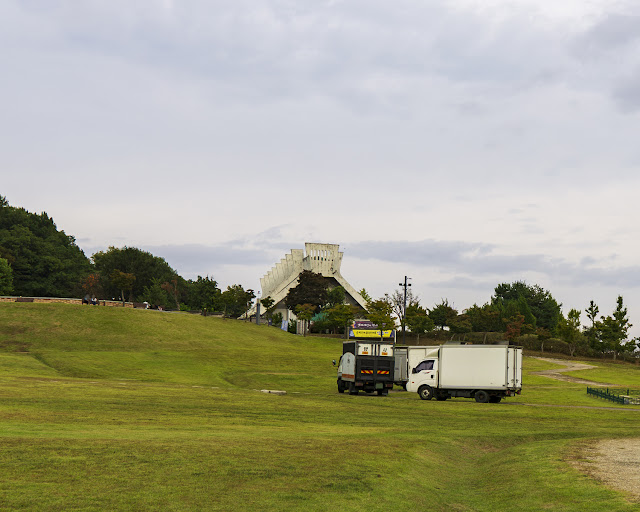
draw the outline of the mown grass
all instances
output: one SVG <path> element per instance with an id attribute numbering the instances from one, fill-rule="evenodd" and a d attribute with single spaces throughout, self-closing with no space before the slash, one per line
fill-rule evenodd
<path id="1" fill-rule="evenodd" d="M 312 510 L 377 511 L 436 510 L 511 511 L 566 510 L 625 511 L 638 509 L 622 495 L 575 471 L 565 460 L 576 446 L 596 439 L 637 436 L 640 407 L 616 408 L 587 396 L 584 387 L 529 374 L 554 364 L 526 357 L 523 395 L 497 404 L 476 404 L 473 400 L 421 401 L 417 395 L 395 390 L 387 397 L 338 395 L 331 360 L 340 354 L 340 340 L 298 337 L 267 327 L 186 315 L 92 307 L 0 303 L 0 510 Z M 636 366 L 621 366 L 631 382 L 638 376 Z M 266 395 L 256 389 L 286 389 L 286 396 Z"/>

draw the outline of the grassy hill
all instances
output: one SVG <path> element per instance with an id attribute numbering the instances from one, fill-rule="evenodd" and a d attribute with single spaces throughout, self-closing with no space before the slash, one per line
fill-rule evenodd
<path id="1" fill-rule="evenodd" d="M 637 436 L 640 408 L 608 405 L 586 395 L 584 385 L 555 381 L 529 373 L 554 366 L 550 363 L 525 357 L 524 395 L 498 404 L 476 404 L 473 400 L 420 401 L 416 394 L 397 391 L 387 397 L 338 395 L 331 361 L 341 353 L 341 340 L 297 337 L 273 328 L 220 319 L 152 311 L 60 305 L 0 303 L 0 510 L 339 510 L 343 511 L 472 510 L 636 510 L 625 497 L 580 474 L 565 461 L 594 439 Z M 603 364 L 587 378 L 640 388 L 640 371 L 636 366 Z M 256 391 L 265 388 L 287 390 L 287 396 L 267 395 Z"/>

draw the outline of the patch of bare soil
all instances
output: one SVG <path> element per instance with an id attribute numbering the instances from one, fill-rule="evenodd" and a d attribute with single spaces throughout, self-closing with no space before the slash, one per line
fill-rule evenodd
<path id="1" fill-rule="evenodd" d="M 545 376 L 553 379 L 588 385 L 595 387 L 613 387 L 613 384 L 605 383 L 601 383 L 569 376 L 563 374 L 566 372 L 593 369 L 597 367 L 591 365 L 558 359 L 539 357 L 534 357 L 537 359 L 565 366 L 565 368 L 551 369 L 538 372 L 532 372 L 533 375 Z"/>
<path id="2" fill-rule="evenodd" d="M 610 487 L 628 493 L 632 501 L 640 504 L 640 439 L 616 439 L 614 440 L 605 440 L 583 446 L 576 455 L 571 462 L 574 467 Z"/>

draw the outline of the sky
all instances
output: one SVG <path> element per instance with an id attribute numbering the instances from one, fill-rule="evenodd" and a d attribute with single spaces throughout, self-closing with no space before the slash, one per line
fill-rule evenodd
<path id="1" fill-rule="evenodd" d="M 489 301 L 497 284 L 522 280 L 549 290 L 566 312 L 597 302 L 602 314 L 611 314 L 622 294 L 636 336 L 640 334 L 640 200 L 640 3 L 614 0 L 394 0 L 332 0 L 304 2 L 289 0 L 138 0 L 83 1 L 7 0 L 0 3 L 1 193 L 14 206 L 48 214 L 89 256 L 110 246 L 136 246 L 163 258 L 183 277 L 211 276 L 223 287 L 236 283 L 259 291 L 259 279 L 290 250 L 311 242 L 339 244 L 344 254 L 341 274 L 358 290 L 364 287 L 375 298 L 394 291 L 407 275 L 422 304 L 429 308 L 445 299 L 459 310 Z"/>

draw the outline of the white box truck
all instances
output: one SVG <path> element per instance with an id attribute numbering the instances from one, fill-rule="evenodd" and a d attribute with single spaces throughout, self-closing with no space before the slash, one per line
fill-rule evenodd
<path id="1" fill-rule="evenodd" d="M 407 356 L 408 379 L 406 389 L 411 392 L 416 391 L 423 400 L 437 399 L 444 400 L 454 397 L 474 398 L 478 402 L 484 403 L 488 402 L 497 403 L 504 397 L 520 394 L 522 386 L 522 348 L 508 345 L 446 345 L 426 347 L 408 347 Z"/>

